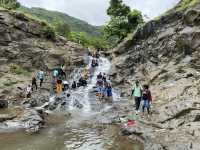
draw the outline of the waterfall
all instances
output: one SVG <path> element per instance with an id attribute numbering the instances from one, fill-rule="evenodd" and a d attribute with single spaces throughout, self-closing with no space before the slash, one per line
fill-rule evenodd
<path id="1" fill-rule="evenodd" d="M 89 112 L 92 110 L 91 105 L 92 105 L 91 102 L 97 102 L 95 93 L 92 93 L 92 94 L 95 94 L 91 97 L 91 91 L 92 92 L 94 91 L 94 87 L 96 86 L 97 76 L 101 71 L 101 73 L 105 73 L 108 75 L 111 68 L 111 64 L 109 60 L 107 58 L 101 57 L 98 59 L 99 63 L 98 67 L 96 67 L 94 73 L 92 77 L 88 79 L 88 85 L 85 87 L 80 87 L 75 90 L 71 90 L 66 93 L 70 93 L 70 98 L 65 97 L 68 105 L 67 109 L 71 111 L 74 110 L 76 110 L 78 104 L 82 108 L 81 110 L 85 112 Z M 72 81 L 70 82 L 77 81 L 80 77 L 81 69 L 75 69 L 75 70 L 72 74 L 72 78 L 71 76 Z M 92 57 L 86 57 L 87 61 L 86 61 L 88 65 L 85 67 L 90 68 L 91 63 L 92 61 Z M 117 93 L 113 89 L 113 101 L 116 101 L 119 97 Z M 51 99 L 51 103 L 55 99 L 53 96 Z"/>

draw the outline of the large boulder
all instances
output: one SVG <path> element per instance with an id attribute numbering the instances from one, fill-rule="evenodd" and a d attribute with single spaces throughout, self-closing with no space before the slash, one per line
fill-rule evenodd
<path id="1" fill-rule="evenodd" d="M 200 25 L 200 10 L 196 9 L 192 9 L 185 12 L 187 13 L 184 14 L 184 18 L 185 24 L 190 25 L 188 26 L 192 26 L 196 25 L 196 26 Z"/>

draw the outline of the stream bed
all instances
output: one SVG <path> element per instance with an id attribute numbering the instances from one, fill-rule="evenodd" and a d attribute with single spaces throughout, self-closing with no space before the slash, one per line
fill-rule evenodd
<path id="1" fill-rule="evenodd" d="M 24 131 L 19 131 L 15 132 L 0 133 L 0 150 L 143 150 L 143 146 L 139 143 L 128 140 L 127 137 L 121 135 L 119 126 L 112 125 L 103 125 L 98 123 L 98 116 L 101 116 L 102 113 L 112 107 L 112 104 L 106 104 L 101 105 L 96 99 L 95 95 L 92 91 L 96 83 L 96 75 L 100 72 L 110 73 L 109 72 L 111 65 L 109 61 L 105 58 L 101 58 L 99 67 L 96 70 L 87 87 L 83 88 L 80 88 L 75 91 L 71 91 L 71 99 L 70 106 L 61 111 L 57 110 L 51 114 L 46 118 L 46 127 L 42 129 L 37 133 L 31 134 Z M 83 109 L 80 109 L 73 107 L 73 102 L 75 99 L 78 100 L 81 105 L 83 105 Z M 114 101 L 118 101 L 120 99 L 114 91 L 113 96 Z"/>
<path id="2" fill-rule="evenodd" d="M 134 143 L 128 140 L 126 137 L 119 134 L 120 132 L 118 127 L 113 125 L 101 126 L 93 126 L 87 121 L 91 118 L 85 118 L 82 120 L 77 119 L 79 118 L 68 119 L 60 114 L 59 116 L 51 116 L 48 121 L 48 128 L 42 129 L 39 133 L 31 134 L 27 133 L 23 131 L 19 131 L 14 133 L 6 133 L 0 134 L 0 142 L 1 150 L 141 150 L 144 148 L 138 143 Z"/>

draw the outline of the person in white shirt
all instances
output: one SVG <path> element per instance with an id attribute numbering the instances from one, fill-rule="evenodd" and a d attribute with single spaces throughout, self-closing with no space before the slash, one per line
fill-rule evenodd
<path id="1" fill-rule="evenodd" d="M 31 85 L 28 85 L 26 89 L 26 98 L 31 98 L 31 95 L 32 89 Z"/>

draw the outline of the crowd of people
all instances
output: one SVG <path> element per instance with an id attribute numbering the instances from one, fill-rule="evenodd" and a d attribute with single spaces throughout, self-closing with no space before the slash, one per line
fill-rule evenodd
<path id="1" fill-rule="evenodd" d="M 96 69 L 99 65 L 99 61 L 100 55 L 98 50 L 96 53 L 92 54 L 89 51 L 88 55 L 91 59 L 91 64 L 89 64 L 89 68 L 85 68 L 81 74 L 80 73 L 80 77 L 77 81 L 73 81 L 71 85 L 70 84 L 66 79 L 66 74 L 63 69 L 63 65 L 59 68 L 53 69 L 51 74 L 52 78 L 52 83 L 55 93 L 59 94 L 70 89 L 75 90 L 80 87 L 86 87 L 89 79 L 94 76 L 94 73 Z M 146 109 L 149 116 L 150 112 L 150 108 L 152 101 L 151 90 L 150 92 L 149 87 L 150 86 L 146 85 L 141 86 L 140 82 L 138 81 L 137 80 L 132 89 L 132 91 L 131 96 L 134 97 L 135 101 L 135 105 L 136 115 L 140 112 L 140 109 L 142 105 L 142 109 L 143 115 Z M 111 83 L 109 78 L 110 77 L 106 75 L 106 73 L 99 72 L 99 73 L 96 78 L 96 84 L 95 86 L 96 90 L 96 95 L 97 99 L 101 101 L 104 100 L 108 102 L 112 102 L 112 98 L 113 96 Z M 45 73 L 43 70 L 39 70 L 36 77 L 35 74 L 32 78 L 32 85 L 30 84 L 25 88 L 27 98 L 30 98 L 33 91 L 38 90 L 37 80 L 39 84 L 40 89 L 43 85 L 45 78 Z"/>
<path id="2" fill-rule="evenodd" d="M 97 96 L 99 99 L 100 100 L 104 99 L 110 102 L 112 101 L 112 96 L 113 96 L 112 92 L 112 88 L 110 80 L 108 78 L 104 72 L 102 75 L 101 71 L 97 76 L 96 89 L 97 87 L 96 92 L 97 90 Z"/>
<path id="3" fill-rule="evenodd" d="M 96 93 L 97 91 L 96 95 L 97 97 L 100 101 L 105 100 L 105 101 L 112 102 L 112 96 L 113 96 L 112 92 L 112 88 L 111 83 L 107 75 L 106 74 L 106 73 L 99 72 L 99 73 L 96 78 Z M 90 77 L 93 77 L 94 72 L 96 67 L 100 66 L 99 65 L 99 61 L 100 55 L 99 51 L 98 51 L 92 55 L 90 52 L 89 55 L 90 57 L 91 55 L 92 59 L 89 71 L 90 75 Z"/>
<path id="4" fill-rule="evenodd" d="M 91 64 L 89 64 L 89 67 L 84 69 L 80 75 L 80 77 L 76 81 L 74 80 L 70 86 L 70 84 L 66 79 L 66 74 L 64 71 L 64 66 L 59 67 L 52 70 L 50 74 L 51 74 L 52 81 L 50 82 L 52 86 L 54 93 L 59 94 L 70 89 L 75 90 L 80 87 L 86 87 L 88 83 L 88 80 L 92 78 L 96 69 L 99 65 L 100 52 L 96 51 L 95 53 L 88 52 L 88 56 L 89 56 L 91 60 Z M 96 95 L 99 100 L 106 99 L 104 100 L 112 101 L 112 90 L 111 83 L 109 79 L 105 73 L 100 73 L 97 75 L 96 80 Z M 38 75 L 33 75 L 32 80 L 32 85 L 30 84 L 25 88 L 26 96 L 27 98 L 31 98 L 31 95 L 33 92 L 38 90 L 38 81 L 39 83 L 39 87 L 42 88 L 44 82 L 47 75 L 43 70 L 39 70 L 37 74 Z"/>

